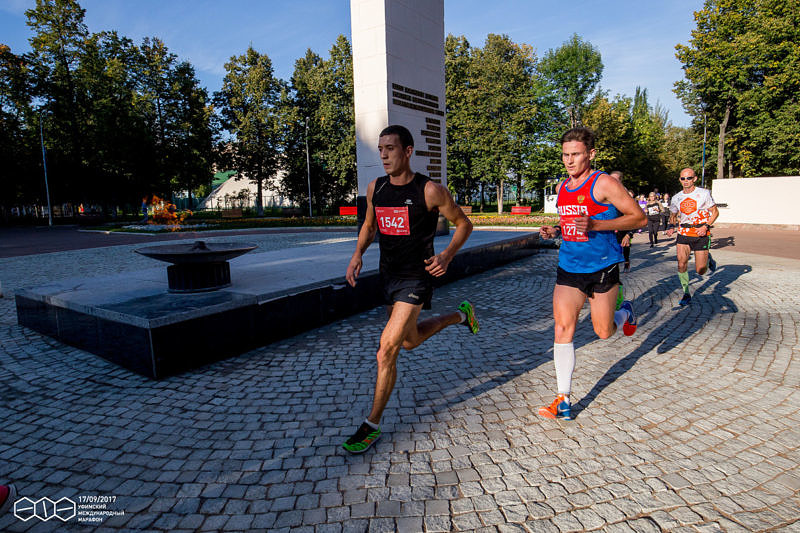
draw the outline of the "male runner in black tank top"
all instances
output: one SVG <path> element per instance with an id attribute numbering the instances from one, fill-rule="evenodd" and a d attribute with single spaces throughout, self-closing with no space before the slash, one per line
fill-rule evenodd
<path id="1" fill-rule="evenodd" d="M 358 238 L 357 248 L 347 268 L 346 279 L 354 287 L 362 266 L 362 256 L 375 237 L 376 231 L 380 231 L 380 271 L 388 317 L 387 323 L 381 335 L 377 356 L 378 368 L 372 408 L 367 418 L 352 437 L 342 444 L 350 453 L 363 453 L 381 436 L 379 423 L 394 386 L 397 374 L 396 361 L 401 347 L 410 350 L 447 326 L 463 323 L 475 334 L 479 329 L 472 305 L 466 301 L 461 304 L 458 311 L 417 322 L 421 309 L 430 307 L 432 292 L 432 278 L 444 275 L 452 259 L 471 233 L 473 225 L 453 200 L 448 190 L 425 176 L 410 169 L 410 158 L 413 152 L 413 138 L 405 126 L 388 126 L 381 132 L 378 149 L 387 175 L 372 181 L 368 187 L 366 217 Z M 438 254 L 434 254 L 433 243 L 439 212 L 456 227 L 448 246 Z"/>

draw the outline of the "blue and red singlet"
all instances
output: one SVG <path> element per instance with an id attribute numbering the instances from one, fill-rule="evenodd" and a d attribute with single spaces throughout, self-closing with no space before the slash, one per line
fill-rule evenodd
<path id="1" fill-rule="evenodd" d="M 576 190 L 571 190 L 566 186 L 569 180 L 565 180 L 560 187 L 557 198 L 557 207 L 563 239 L 559 253 L 559 266 L 565 271 L 575 273 L 590 273 L 597 272 L 611 265 L 625 261 L 614 231 L 590 231 L 586 233 L 578 232 L 575 226 L 575 218 L 588 215 L 592 220 L 607 220 L 616 218 L 621 215 L 614 205 L 596 201 L 593 194 L 595 184 L 602 171 L 595 171 Z"/>

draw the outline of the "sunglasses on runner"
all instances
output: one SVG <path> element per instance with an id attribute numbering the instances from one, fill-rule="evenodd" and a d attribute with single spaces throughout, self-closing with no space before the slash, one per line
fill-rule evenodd
<path id="1" fill-rule="evenodd" d="M 684 181 L 688 181 L 696 178 L 694 177 L 680 177 L 679 180 Z"/>

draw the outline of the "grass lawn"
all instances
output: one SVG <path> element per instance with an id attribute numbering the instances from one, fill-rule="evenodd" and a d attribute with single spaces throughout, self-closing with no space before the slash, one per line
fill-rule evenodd
<path id="1" fill-rule="evenodd" d="M 188 218 L 180 225 L 171 226 L 162 224 L 120 223 L 97 226 L 86 229 L 101 231 L 144 233 L 168 233 L 174 231 L 214 231 L 240 229 L 290 227 L 321 227 L 325 226 L 336 227 L 351 227 L 357 225 L 356 216 L 319 216 L 317 217 L 248 217 L 228 219 L 206 217 L 198 218 Z M 528 215 L 523 215 L 475 213 L 468 215 L 474 226 L 489 226 L 534 227 L 544 225 L 552 225 L 558 222 L 558 216 L 551 214 L 535 213 Z"/>

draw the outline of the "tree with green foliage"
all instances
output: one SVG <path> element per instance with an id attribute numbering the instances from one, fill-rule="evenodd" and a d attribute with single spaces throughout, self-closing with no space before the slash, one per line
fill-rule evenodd
<path id="1" fill-rule="evenodd" d="M 0 44 L 0 140 L 0 166 L 3 170 L 0 174 L 0 189 L 5 192 L 0 199 L 0 206 L 9 208 L 24 198 L 44 197 L 43 190 L 43 180 L 33 179 L 32 171 L 39 173 L 39 160 L 37 156 L 35 132 L 28 126 L 34 115 L 30 103 L 31 99 L 29 83 L 29 65 L 24 57 L 14 54 L 8 46 Z M 25 175 L 29 179 L 22 179 Z"/>
<path id="2" fill-rule="evenodd" d="M 725 141 L 734 108 L 741 93 L 747 89 L 749 76 L 747 62 L 743 56 L 742 39 L 753 15 L 755 5 L 752 0 L 706 0 L 704 9 L 694 13 L 698 28 L 693 31 L 689 46 L 677 45 L 676 56 L 683 65 L 686 80 L 676 83 L 676 92 L 689 111 L 704 113 L 719 124 L 717 172 L 717 179 L 723 178 L 724 165 Z"/>
<path id="3" fill-rule="evenodd" d="M 191 206 L 192 191 L 210 183 L 213 177 L 213 160 L 212 151 L 214 132 L 211 121 L 212 112 L 206 89 L 200 86 L 192 65 L 187 62 L 180 62 L 173 71 L 172 80 L 172 87 L 175 97 L 171 109 L 174 122 L 169 162 L 173 189 L 187 190 Z"/>
<path id="4" fill-rule="evenodd" d="M 150 155 L 145 159 L 149 164 L 149 171 L 154 190 L 165 194 L 170 191 L 172 174 L 170 166 L 171 146 L 170 141 L 174 134 L 174 124 L 173 115 L 176 107 L 173 86 L 173 74 L 177 64 L 177 56 L 169 51 L 165 43 L 158 38 L 144 38 L 139 50 L 139 60 L 136 65 L 135 76 L 137 83 L 137 94 L 136 103 L 139 113 L 144 119 L 149 138 Z"/>
<path id="5" fill-rule="evenodd" d="M 465 37 L 448 34 L 445 40 L 445 96 L 447 120 L 446 137 L 447 163 L 447 183 L 450 190 L 461 204 L 469 204 L 472 195 L 479 190 L 479 179 L 473 167 L 473 163 L 477 158 L 477 152 L 474 146 L 474 133 L 471 128 L 473 124 L 477 120 L 475 108 L 470 105 L 470 93 L 475 90 L 471 79 L 472 65 L 471 46 Z"/>
<path id="6" fill-rule="evenodd" d="M 800 0 L 706 0 L 702 9 L 694 13 L 697 24 L 688 45 L 677 45 L 676 57 L 682 62 L 686 79 L 677 82 L 675 91 L 683 101 L 688 112 L 695 117 L 695 128 L 700 128 L 705 114 L 709 122 L 719 124 L 716 169 L 717 179 L 724 177 L 726 154 L 728 159 L 729 175 L 733 174 L 734 163 L 741 175 L 797 173 L 800 169 L 800 105 L 797 98 L 800 82 Z"/>
<path id="7" fill-rule="evenodd" d="M 0 158 L 8 161 L 3 167 L 18 176 L 42 173 L 40 130 L 44 138 L 51 196 L 55 205 L 63 202 L 99 204 L 106 210 L 121 204 L 137 204 L 142 194 L 154 192 L 168 197 L 170 191 L 179 188 L 191 189 L 211 178 L 209 155 L 211 143 L 210 109 L 205 90 L 201 88 L 190 64 L 178 62 L 159 39 L 145 39 L 140 48 L 115 32 L 90 33 L 84 22 L 85 12 L 75 0 L 37 0 L 34 7 L 26 11 L 27 23 L 33 32 L 30 42 L 33 51 L 17 56 L 6 46 L 0 46 L 0 125 L 5 143 L 0 150 Z M 15 194 L 3 197 L 3 203 L 45 203 L 41 180 L 18 180 Z"/>
<path id="8" fill-rule="evenodd" d="M 693 166 L 700 161 L 695 155 L 701 143 L 695 147 L 696 138 L 687 128 L 677 128 L 670 123 L 666 111 L 659 105 L 651 106 L 648 101 L 646 89 L 636 87 L 634 99 L 618 95 L 611 101 L 603 91 L 597 94 L 585 114 L 583 123 L 597 133 L 595 166 L 608 171 L 616 169 L 625 173 L 625 185 L 633 190 L 646 193 L 655 188 L 665 191 L 675 188 L 675 177 L 684 166 Z"/>
<path id="9" fill-rule="evenodd" d="M 590 43 L 584 41 L 578 34 L 574 35 L 558 48 L 547 51 L 541 60 L 538 67 L 539 71 L 550 86 L 566 119 L 567 127 L 572 128 L 582 124 L 582 118 L 592 96 L 602 77 L 603 67 L 600 51 Z"/>
<path id="10" fill-rule="evenodd" d="M 507 36 L 489 35 L 483 48 L 472 48 L 466 38 L 449 35 L 445 42 L 446 95 L 447 114 L 448 186 L 463 201 L 468 201 L 476 191 L 480 193 L 480 211 L 484 210 L 486 193 L 497 192 L 499 212 L 503 210 L 503 192 L 510 180 L 517 192 L 516 203 L 520 203 L 523 191 L 541 190 L 546 180 L 559 174 L 562 170 L 556 144 L 561 128 L 558 124 L 559 107 L 550 86 L 537 69 L 537 60 L 530 46 L 513 43 Z"/>
<path id="11" fill-rule="evenodd" d="M 668 123 L 667 114 L 660 105 L 652 106 L 648 103 L 647 90 L 636 86 L 631 113 L 631 122 L 633 130 L 633 144 L 630 150 L 629 162 L 631 173 L 638 177 L 642 182 L 648 183 L 650 188 L 657 187 L 663 189 L 667 182 L 668 177 L 663 162 L 663 153 L 665 138 L 665 129 Z"/>
<path id="12" fill-rule="evenodd" d="M 282 81 L 274 77 L 272 63 L 267 55 L 259 53 L 251 45 L 243 55 L 232 57 L 225 65 L 226 73 L 221 90 L 215 94 L 215 101 L 220 113 L 222 126 L 229 134 L 220 153 L 227 168 L 236 170 L 238 175 L 257 183 L 257 210 L 259 215 L 263 215 L 262 192 L 265 184 L 271 184 L 280 168 L 281 150 L 281 130 L 279 105 L 281 93 L 285 89 Z"/>
<path id="13" fill-rule="evenodd" d="M 328 59 L 324 59 L 309 49 L 304 57 L 297 60 L 288 91 L 282 96 L 283 148 L 283 162 L 285 173 L 281 183 L 281 191 L 300 205 L 308 205 L 309 174 L 306 158 L 306 141 L 310 166 L 312 204 L 317 214 L 328 207 L 352 201 L 357 192 L 356 147 L 354 114 L 352 50 L 348 39 L 341 34 L 331 48 Z"/>
<path id="14" fill-rule="evenodd" d="M 761 0 L 746 39 L 746 52 L 751 64 L 751 86 L 739 97 L 738 104 L 736 137 L 737 143 L 737 162 L 743 176 L 766 175 L 800 175 L 800 82 L 800 0 Z"/>
<path id="15" fill-rule="evenodd" d="M 691 128 L 678 127 L 670 124 L 665 128 L 662 156 L 663 165 L 667 174 L 667 183 L 661 191 L 677 190 L 678 185 L 676 179 L 682 169 L 688 167 L 695 168 L 699 185 L 702 172 L 702 155 L 703 139 L 702 132 L 698 132 Z M 707 159 L 711 159 L 714 155 L 711 151 L 712 146 L 707 146 Z"/>
<path id="16" fill-rule="evenodd" d="M 51 180 L 50 187 L 54 197 L 67 197 L 77 191 L 84 191 L 81 183 L 89 171 L 86 161 L 87 122 L 86 117 L 87 93 L 75 75 L 84 54 L 89 32 L 84 22 L 85 10 L 74 0 L 36 0 L 35 7 L 26 11 L 27 23 L 35 35 L 29 40 L 32 50 L 27 59 L 30 66 L 32 97 L 40 102 L 39 115 L 43 117 L 50 157 L 48 167 L 55 179 Z M 80 194 L 79 198 L 88 199 L 87 194 Z"/>
<path id="17" fill-rule="evenodd" d="M 157 191 L 169 198 L 172 192 L 178 190 L 188 190 L 190 197 L 193 189 L 212 180 L 212 138 L 214 133 L 211 123 L 212 111 L 206 90 L 200 86 L 193 67 L 187 62 L 181 62 L 159 38 L 145 38 L 130 61 L 129 74 L 134 81 L 135 90 L 132 104 L 136 120 L 142 122 L 144 129 L 143 134 L 133 140 L 143 156 L 143 168 L 137 170 L 146 174 L 148 178 L 140 181 L 146 188 L 138 194 Z"/>
<path id="18" fill-rule="evenodd" d="M 592 129 L 597 136 L 595 146 L 597 153 L 594 163 L 594 167 L 609 170 L 621 170 L 626 176 L 626 186 L 638 185 L 639 176 L 632 176 L 631 148 L 634 141 L 634 131 L 630 112 L 632 105 L 631 99 L 617 95 L 613 100 L 609 100 L 606 92 L 598 92 L 584 113 L 583 120 L 584 125 Z"/>
<path id="19" fill-rule="evenodd" d="M 141 140 L 146 134 L 145 124 L 134 107 L 135 93 L 135 80 L 130 66 L 137 64 L 138 50 L 129 39 L 120 37 L 114 32 L 102 32 L 88 37 L 75 76 L 87 94 L 85 112 L 87 127 L 83 140 L 87 147 L 85 162 L 88 170 L 80 185 L 84 191 L 83 195 L 92 201 L 112 205 L 132 203 L 136 197 L 142 194 L 141 183 L 148 175 L 138 168 L 142 161 Z"/>
<path id="20" fill-rule="evenodd" d="M 471 148 L 476 157 L 471 161 L 472 170 L 479 175 L 483 184 L 497 189 L 498 212 L 503 213 L 503 192 L 506 181 L 510 178 L 520 185 L 527 172 L 532 150 L 535 145 L 537 131 L 535 127 L 539 113 L 537 97 L 537 82 L 534 73 L 536 59 L 531 46 L 515 44 L 508 36 L 489 34 L 483 48 L 473 49 L 470 73 L 471 81 L 466 93 L 467 105 L 472 107 L 472 119 L 467 131 L 472 135 Z"/>

